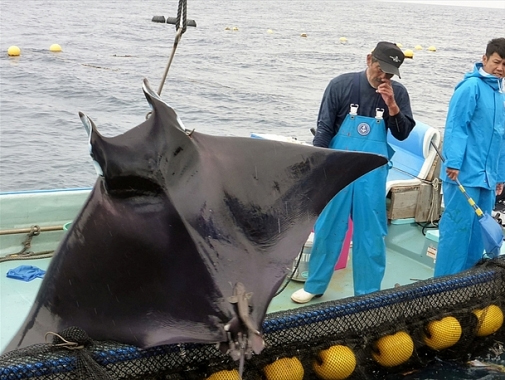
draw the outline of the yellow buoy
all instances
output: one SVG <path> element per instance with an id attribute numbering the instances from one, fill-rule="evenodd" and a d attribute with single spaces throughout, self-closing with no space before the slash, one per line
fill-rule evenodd
<path id="1" fill-rule="evenodd" d="M 307 37 L 307 35 L 304 31 L 303 34 L 302 32 L 300 36 L 303 37 Z"/>
<path id="2" fill-rule="evenodd" d="M 241 380 L 241 378 L 238 371 L 234 369 L 235 370 L 224 370 L 214 373 L 209 377 L 206 378 L 206 380 Z"/>
<path id="3" fill-rule="evenodd" d="M 9 56 L 19 56 L 21 51 L 20 52 L 20 48 L 16 46 L 10 46 L 7 52 Z"/>
<path id="4" fill-rule="evenodd" d="M 429 48 L 428 46 L 428 51 L 432 51 L 432 52 L 436 51 L 436 47 L 434 46 L 430 46 Z"/>
<path id="5" fill-rule="evenodd" d="M 441 320 L 430 321 L 426 327 L 426 333 L 424 336 L 424 340 L 427 346 L 435 350 L 441 350 L 452 346 L 458 342 L 462 333 L 462 329 L 458 320 L 451 316 L 442 318 Z"/>
<path id="6" fill-rule="evenodd" d="M 343 380 L 349 377 L 354 372 L 356 365 L 356 358 L 354 352 L 349 347 L 341 345 L 335 345 L 323 350 L 319 353 L 319 360 L 314 361 L 313 366 L 314 371 L 318 377 L 324 380 Z"/>
<path id="7" fill-rule="evenodd" d="M 49 49 L 52 52 L 61 52 L 62 50 L 61 46 L 58 44 L 52 44 Z"/>
<path id="8" fill-rule="evenodd" d="M 380 338 L 376 341 L 372 353 L 373 358 L 381 365 L 385 367 L 393 367 L 401 364 L 407 361 L 412 356 L 414 348 L 414 344 L 412 338 L 404 331 L 400 331 L 392 335 L 387 335 Z"/>
<path id="9" fill-rule="evenodd" d="M 415 48 L 417 50 L 421 50 L 424 48 L 420 45 L 416 45 Z"/>
<path id="10" fill-rule="evenodd" d="M 265 375 L 266 380 L 303 380 L 304 374 L 304 370 L 302 365 L 298 358 L 293 357 L 291 358 L 282 358 L 277 360 L 272 363 L 265 366 L 263 370 Z"/>
<path id="11" fill-rule="evenodd" d="M 238 27 L 234 26 L 236 27 L 233 27 L 233 31 L 238 31 Z"/>
<path id="12" fill-rule="evenodd" d="M 401 48 L 404 46 L 400 43 L 395 43 L 397 47 Z"/>
<path id="13" fill-rule="evenodd" d="M 272 29 L 269 29 L 268 28 L 267 33 L 272 34 L 273 32 L 273 30 Z"/>
<path id="14" fill-rule="evenodd" d="M 230 27 L 226 26 L 228 27 L 225 27 L 225 30 L 231 30 Z"/>
<path id="15" fill-rule="evenodd" d="M 414 52 L 412 50 L 408 49 L 404 51 L 404 54 L 405 58 L 413 58 L 414 54 Z"/>
<path id="16" fill-rule="evenodd" d="M 340 37 L 339 41 L 342 43 L 347 43 L 347 38 L 345 37 Z"/>
<path id="17" fill-rule="evenodd" d="M 479 321 L 477 327 L 477 331 L 476 335 L 481 337 L 490 335 L 498 331 L 503 324 L 504 316 L 502 310 L 498 306 L 494 305 L 490 305 L 483 309 L 479 309 L 472 311 L 477 317 Z"/>

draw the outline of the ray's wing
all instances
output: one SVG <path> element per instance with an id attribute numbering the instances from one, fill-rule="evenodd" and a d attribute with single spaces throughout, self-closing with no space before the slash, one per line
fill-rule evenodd
<path id="1" fill-rule="evenodd" d="M 378 155 L 330 150 L 301 145 L 257 139 L 213 136 L 193 132 L 178 145 L 173 147 L 174 165 L 181 168 L 167 184 L 167 189 L 199 252 L 223 298 L 227 299 L 232 295 L 235 284 L 240 283 L 251 293 L 252 319 L 259 330 L 268 305 L 312 229 L 318 215 L 336 193 L 360 176 L 386 163 L 386 159 Z M 166 104 L 147 88 L 146 95 L 155 113 L 165 113 Z M 176 114 L 161 118 L 152 121 L 163 125 L 158 128 L 166 130 L 178 125 L 182 128 Z"/>
<path id="2" fill-rule="evenodd" d="M 281 142 L 241 138 L 224 138 L 198 134 L 192 134 L 192 143 L 198 153 L 197 175 L 191 177 L 185 185 L 175 184 L 169 189 L 175 206 L 188 227 L 188 231 L 219 288 L 225 297 L 232 293 L 230 284 L 243 283 L 247 291 L 252 293 L 253 318 L 259 329 L 269 304 L 310 233 L 317 217 L 334 195 L 355 179 L 386 162 L 384 157 L 353 152 L 345 152 Z M 193 202 L 183 202 L 189 195 Z M 214 191 L 206 191 L 210 187 Z"/>
<path id="3" fill-rule="evenodd" d="M 183 342 L 222 342 L 227 340 L 226 326 L 239 317 L 236 304 L 230 302 L 237 284 L 242 283 L 248 295 L 251 322 L 259 331 L 269 303 L 310 232 L 318 214 L 335 194 L 353 180 L 386 162 L 385 158 L 376 155 L 337 151 L 293 144 L 245 138 L 219 137 L 186 132 L 175 111 L 161 100 L 145 81 L 144 92 L 154 111 L 148 120 L 122 135 L 111 138 L 101 137 L 91 120 L 81 114 L 90 136 L 91 153 L 99 176 L 89 198 L 55 253 L 29 315 L 7 350 L 43 342 L 46 331 L 60 331 L 70 326 L 80 326 L 94 340 L 112 340 L 144 347 Z"/>

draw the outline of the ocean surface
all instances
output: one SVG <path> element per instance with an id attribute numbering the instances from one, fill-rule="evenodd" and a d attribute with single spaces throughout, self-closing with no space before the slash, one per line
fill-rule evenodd
<path id="1" fill-rule="evenodd" d="M 188 0 L 188 18 L 197 21 L 197 28 L 189 28 L 182 37 L 162 92 L 162 97 L 175 108 L 187 128 L 218 135 L 249 136 L 251 132 L 280 134 L 311 141 L 310 128 L 315 126 L 322 93 L 331 78 L 343 72 L 363 70 L 366 66 L 366 56 L 380 39 L 400 43 L 403 47 L 414 51 L 414 58 L 405 62 L 401 68 L 402 82 L 410 93 L 414 115 L 420 121 L 443 128 L 447 105 L 455 85 L 481 58 L 488 40 L 504 34 L 505 9 L 460 7 L 376 1 L 227 0 Z M 86 133 L 78 117 L 78 111 L 86 113 L 96 124 L 103 135 L 112 136 L 122 133 L 141 123 L 149 109 L 141 88 L 143 79 L 147 78 L 155 89 L 159 87 L 175 39 L 175 26 L 150 21 L 156 15 L 176 17 L 178 1 L 156 0 L 149 1 L 89 0 L 74 1 L 42 0 L 1 0 L 0 7 L 0 191 L 11 191 L 92 186 L 96 176 L 89 157 Z M 11 45 L 21 48 L 20 57 L 9 57 L 6 52 Z M 60 44 L 62 52 L 53 54 L 48 48 L 53 44 Z M 347 38 L 347 44 L 340 43 L 341 36 Z M 427 51 L 433 45 L 437 52 Z M 424 50 L 415 50 L 419 44 Z"/>
<path id="2" fill-rule="evenodd" d="M 161 96 L 172 105 L 187 128 L 214 135 L 249 136 L 252 132 L 278 134 L 311 141 L 310 127 L 315 127 L 321 96 L 330 79 L 344 72 L 366 69 L 366 56 L 380 40 L 402 43 L 403 49 L 414 50 L 414 59 L 407 59 L 401 68 L 402 79 L 398 79 L 409 90 L 415 119 L 443 129 L 447 106 L 454 87 L 482 56 L 489 39 L 504 36 L 505 8 L 463 7 L 379 1 L 218 0 L 188 0 L 188 18 L 197 21 L 197 28 L 189 27 L 181 38 Z M 0 0 L 0 191 L 12 191 L 93 186 L 96 176 L 89 154 L 87 136 L 78 116 L 79 111 L 86 113 L 106 137 L 123 133 L 144 121 L 149 108 L 142 92 L 142 79 L 147 78 L 154 89 L 158 89 L 173 46 L 175 35 L 175 26 L 151 22 L 153 16 L 176 17 L 178 1 L 156 0 L 146 1 L 92 0 L 70 1 L 48 0 Z M 505 377 L 494 370 L 460 367 L 447 363 L 439 363 L 425 371 L 406 377 L 412 379 L 496 379 Z M 20 57 L 9 57 L 6 50 L 15 45 L 21 49 Z M 63 50 L 57 54 L 48 50 L 52 44 L 59 44 Z M 501 365 L 504 358 L 483 358 Z"/>

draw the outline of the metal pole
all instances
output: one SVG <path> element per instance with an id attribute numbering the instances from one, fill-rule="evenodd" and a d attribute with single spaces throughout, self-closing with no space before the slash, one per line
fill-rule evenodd
<path id="1" fill-rule="evenodd" d="M 33 228 L 29 227 L 31 228 L 24 228 L 10 229 L 0 230 L 0 236 L 3 235 L 20 234 L 24 234 L 29 233 L 33 231 Z M 42 232 L 54 231 L 58 231 L 63 230 L 63 225 L 58 225 L 60 226 L 52 226 L 40 227 L 39 231 Z"/>

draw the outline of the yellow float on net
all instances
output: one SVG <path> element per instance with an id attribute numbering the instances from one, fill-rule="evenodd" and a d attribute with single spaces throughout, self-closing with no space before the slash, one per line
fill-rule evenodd
<path id="1" fill-rule="evenodd" d="M 21 52 L 19 47 L 15 46 L 10 46 L 7 52 L 9 56 L 19 56 Z"/>
<path id="2" fill-rule="evenodd" d="M 395 43 L 397 47 L 401 48 L 404 46 L 400 43 Z"/>
<path id="3" fill-rule="evenodd" d="M 345 37 L 340 37 L 339 41 L 341 41 L 339 42 L 344 44 L 347 43 L 347 38 Z"/>
<path id="4" fill-rule="evenodd" d="M 314 361 L 313 366 L 314 371 L 319 378 L 325 380 L 343 380 L 348 378 L 354 371 L 356 367 L 356 358 L 354 352 L 349 347 L 341 345 L 334 345 L 325 350 L 322 350 L 319 354 L 319 360 Z"/>
<path id="5" fill-rule="evenodd" d="M 441 320 L 435 320 L 428 323 L 426 327 L 426 333 L 424 336 L 424 341 L 427 346 L 435 350 L 441 350 L 452 346 L 458 342 L 462 333 L 462 329 L 458 320 L 451 316 L 442 318 Z"/>
<path id="6" fill-rule="evenodd" d="M 299 35 L 302 37 L 307 37 L 307 33 L 303 32 Z"/>
<path id="7" fill-rule="evenodd" d="M 241 378 L 238 371 L 234 369 L 235 370 L 224 370 L 214 373 L 209 377 L 206 378 L 206 380 L 241 380 Z"/>
<path id="8" fill-rule="evenodd" d="M 479 309 L 472 311 L 477 317 L 479 321 L 477 327 L 477 331 L 476 335 L 481 337 L 490 335 L 498 331 L 503 324 L 504 316 L 502 310 L 498 306 L 494 305 L 490 305 L 483 309 Z"/>
<path id="9" fill-rule="evenodd" d="M 404 331 L 400 331 L 392 335 L 387 335 L 380 338 L 376 341 L 372 353 L 373 358 L 381 365 L 385 367 L 393 367 L 401 364 L 407 361 L 412 356 L 414 348 L 414 344 L 412 338 Z"/>
<path id="10" fill-rule="evenodd" d="M 277 360 L 272 363 L 265 366 L 263 370 L 265 375 L 266 380 L 303 380 L 304 375 L 304 371 L 302 363 L 295 357 L 290 358 L 282 358 Z"/>
<path id="11" fill-rule="evenodd" d="M 431 46 L 426 50 L 433 52 L 435 52 L 437 50 L 435 46 Z"/>
<path id="12" fill-rule="evenodd" d="M 424 48 L 420 45 L 416 45 L 415 48 L 417 50 L 421 50 Z"/>

